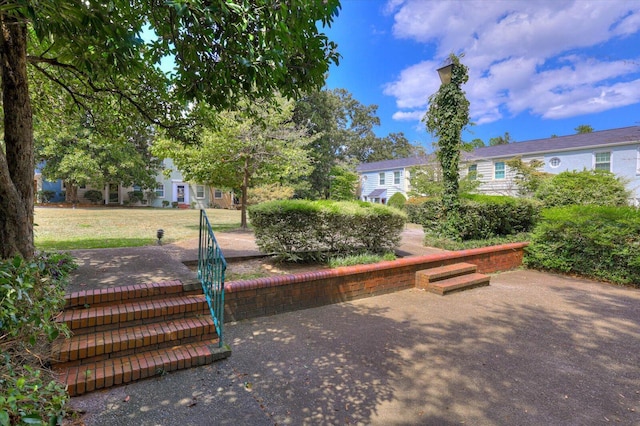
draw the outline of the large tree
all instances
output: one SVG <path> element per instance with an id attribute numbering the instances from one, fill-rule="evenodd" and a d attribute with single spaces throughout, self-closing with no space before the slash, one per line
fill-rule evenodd
<path id="1" fill-rule="evenodd" d="M 246 211 L 248 190 L 258 185 L 269 184 L 294 184 L 300 177 L 309 173 L 310 165 L 306 147 L 315 137 L 309 137 L 307 129 L 299 127 L 291 119 L 294 103 L 280 99 L 276 105 L 270 105 L 265 102 L 254 102 L 243 111 L 229 111 L 220 113 L 213 124 L 204 130 L 198 144 L 187 146 L 177 142 L 168 140 L 161 140 L 153 147 L 154 152 L 163 157 L 171 158 L 186 180 L 216 187 L 228 188 L 241 192 L 241 227 L 247 228 L 247 216 Z"/>
<path id="2" fill-rule="evenodd" d="M 4 140 L 0 154 L 0 259 L 20 254 L 26 257 L 33 256 L 33 188 L 34 166 L 33 118 L 27 65 L 57 84 L 61 94 L 71 97 L 80 107 L 90 109 L 92 93 L 110 93 L 118 97 L 119 102 L 134 105 L 142 116 L 160 126 L 172 127 L 165 120 L 176 112 L 166 110 L 162 101 L 168 94 L 186 104 L 194 100 L 204 100 L 216 107 L 234 106 L 241 99 L 265 99 L 277 90 L 287 97 L 322 85 L 330 63 L 339 60 L 335 45 L 318 28 L 318 22 L 328 26 L 337 14 L 340 0 L 285 0 L 275 3 L 270 0 L 113 0 L 106 2 L 95 0 L 21 0 L 0 3 L 0 76 L 2 80 L 2 97 Z M 157 70 L 160 60 L 168 56 L 174 57 L 175 63 L 171 81 L 163 81 Z M 144 28 L 155 35 L 149 43 L 140 39 Z"/>
<path id="3" fill-rule="evenodd" d="M 299 124 L 307 126 L 312 134 L 321 135 L 310 147 L 314 169 L 308 179 L 310 190 L 298 195 L 308 198 L 329 198 L 331 193 L 331 170 L 334 166 L 349 167 L 355 164 L 408 157 L 422 151 L 420 147 L 413 146 L 402 133 L 392 133 L 382 138 L 375 135 L 374 128 L 380 125 L 380 120 L 377 114 L 378 105 L 365 105 L 355 99 L 351 93 L 344 89 L 334 89 L 309 93 L 298 101 L 294 114 L 294 120 Z"/>

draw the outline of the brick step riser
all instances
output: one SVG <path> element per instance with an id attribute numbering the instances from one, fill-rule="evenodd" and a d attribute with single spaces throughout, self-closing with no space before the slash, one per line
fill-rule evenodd
<path id="1" fill-rule="evenodd" d="M 214 361 L 228 356 L 229 352 L 222 352 L 215 354 L 202 343 L 198 344 L 188 344 L 172 350 L 153 350 L 102 362 L 61 369 L 55 368 L 59 373 L 60 381 L 68 386 L 68 393 L 72 396 L 76 396 L 99 389 L 128 383 L 145 378 L 161 375 L 168 372 L 212 363 Z M 210 346 L 217 346 L 217 341 L 210 341 Z"/>
<path id="2" fill-rule="evenodd" d="M 209 315 L 209 307 L 203 296 L 196 302 L 176 304 L 165 306 L 145 306 L 127 311 L 120 309 L 114 309 L 109 312 L 101 308 L 89 309 L 85 312 L 77 310 L 66 311 L 59 321 L 65 324 L 73 334 L 79 335 L 122 328 L 135 325 L 140 325 L 159 322 L 167 322 L 176 319 L 204 315 Z"/>
<path id="3" fill-rule="evenodd" d="M 195 344 L 203 342 L 212 342 L 216 345 L 219 340 L 216 333 L 183 339 L 178 341 L 168 342 L 164 342 L 161 344 L 151 345 L 124 350 L 117 353 L 105 354 L 98 356 L 88 357 L 73 361 L 59 363 L 55 364 L 55 369 L 74 368 L 82 368 L 90 365 L 118 360 L 124 358 L 141 354 L 146 352 L 166 350 L 173 348 L 190 344 Z"/>
<path id="4" fill-rule="evenodd" d="M 464 282 L 460 282 L 453 286 L 449 286 L 437 285 L 440 283 L 437 282 L 427 288 L 427 292 L 428 291 L 441 295 L 447 295 L 452 293 L 461 291 L 468 290 L 478 287 L 486 286 L 490 285 L 490 277 L 478 278 L 473 278 L 470 274 L 468 281 Z"/>
<path id="5" fill-rule="evenodd" d="M 212 324 L 208 326 L 195 327 L 176 331 L 169 331 L 159 334 L 122 340 L 106 338 L 101 341 L 96 341 L 94 345 L 87 345 L 83 342 L 77 342 L 70 339 L 54 346 L 53 357 L 57 366 L 62 367 L 79 365 L 130 355 L 138 351 L 159 349 L 206 340 L 211 341 L 218 338 L 215 328 Z"/>
<path id="6" fill-rule="evenodd" d="M 202 295 L 202 290 L 199 286 L 190 285 L 187 289 L 179 282 L 167 282 L 144 285 L 135 285 L 118 287 L 114 287 L 106 289 L 81 291 L 72 293 L 65 296 L 66 301 L 65 310 L 84 309 L 88 307 L 101 307 L 118 304 L 141 301 L 156 300 L 171 297 L 180 297 L 198 295 Z"/>

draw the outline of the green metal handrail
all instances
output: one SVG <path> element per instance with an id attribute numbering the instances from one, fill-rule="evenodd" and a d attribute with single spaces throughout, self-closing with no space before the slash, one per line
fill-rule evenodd
<path id="1" fill-rule="evenodd" d="M 223 347 L 224 301 L 224 286 L 226 266 L 226 261 L 220 248 L 216 240 L 207 216 L 204 210 L 200 210 L 200 217 L 198 265 L 198 278 L 202 286 L 219 339 L 219 347 Z"/>

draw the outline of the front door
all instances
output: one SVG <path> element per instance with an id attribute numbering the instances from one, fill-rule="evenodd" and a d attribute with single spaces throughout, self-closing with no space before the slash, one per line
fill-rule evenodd
<path id="1" fill-rule="evenodd" d="M 177 202 L 180 204 L 189 204 L 189 189 L 187 184 L 183 183 L 174 183 L 173 190 L 173 201 Z"/>

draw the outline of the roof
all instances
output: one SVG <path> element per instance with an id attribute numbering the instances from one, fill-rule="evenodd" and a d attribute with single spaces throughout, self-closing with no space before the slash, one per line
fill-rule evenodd
<path id="1" fill-rule="evenodd" d="M 631 126 L 622 128 L 558 137 L 547 138 L 486 147 L 476 148 L 473 152 L 464 154 L 465 159 L 469 160 L 476 159 L 503 157 L 511 157 L 521 155 L 539 154 L 552 152 L 572 150 L 605 146 L 618 145 L 632 142 L 640 142 L 640 126 Z"/>
<path id="2" fill-rule="evenodd" d="M 360 173 L 382 170 L 399 169 L 425 164 L 429 161 L 429 157 L 421 156 L 415 156 L 413 157 L 381 161 L 369 163 L 364 163 L 357 166 L 356 171 Z"/>
<path id="3" fill-rule="evenodd" d="M 386 189 L 376 189 L 366 196 L 368 197 L 371 198 L 379 197 L 384 194 L 386 193 Z"/>

